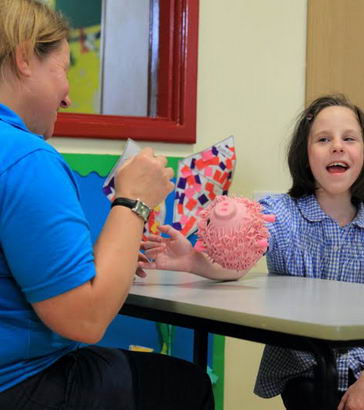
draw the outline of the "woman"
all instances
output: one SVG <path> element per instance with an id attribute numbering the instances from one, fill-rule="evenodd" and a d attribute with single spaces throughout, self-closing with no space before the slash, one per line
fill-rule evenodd
<path id="1" fill-rule="evenodd" d="M 172 189 L 172 170 L 165 167 L 167 161 L 147 147 L 123 166 L 115 179 L 116 197 L 128 199 L 119 201 L 112 208 L 96 245 L 92 248 L 89 229 L 80 205 L 78 189 L 71 171 L 60 155 L 45 140 L 52 135 L 59 107 L 66 108 L 70 105 L 67 71 L 69 66 L 68 25 L 61 16 L 36 0 L 0 0 L 0 207 L 0 336 L 0 408 L 13 409 L 164 409 L 213 409 L 213 401 L 210 382 L 206 374 L 192 364 L 165 356 L 129 352 L 92 346 L 80 348 L 80 343 L 97 343 L 124 302 L 135 273 L 145 215 L 127 206 L 136 199 L 146 210 L 159 204 Z"/>

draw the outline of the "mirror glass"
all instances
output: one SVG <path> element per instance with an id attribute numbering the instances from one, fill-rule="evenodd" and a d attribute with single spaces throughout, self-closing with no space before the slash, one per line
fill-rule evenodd
<path id="1" fill-rule="evenodd" d="M 69 110 L 74 113 L 93 114 L 104 114 L 126 116 L 157 117 L 158 76 L 159 13 L 159 0 L 90 0 L 86 2 L 78 0 L 44 0 L 51 6 L 62 12 L 68 19 L 72 28 L 70 37 L 71 59 L 71 66 L 69 72 L 71 106 Z M 123 84 L 122 91 L 119 84 Z"/>
<path id="2" fill-rule="evenodd" d="M 72 47 L 75 47 L 72 54 L 73 66 L 70 75 L 72 90 L 73 105 L 65 112 L 60 112 L 56 121 L 54 135 L 64 137 L 87 138 L 123 139 L 132 138 L 136 140 L 194 143 L 196 139 L 196 119 L 199 0 L 42 0 L 60 9 L 67 15 L 78 17 L 82 22 L 78 25 L 74 22 Z M 144 28 L 136 28 L 137 24 L 133 19 L 131 24 L 124 22 L 130 13 L 126 12 L 128 4 L 134 8 L 144 3 Z M 137 45 L 133 31 L 144 32 L 144 44 Z M 124 32 L 117 38 L 114 32 L 129 25 L 131 32 Z M 130 45 L 131 53 L 127 57 L 122 44 Z M 79 65 L 79 72 L 74 73 L 81 58 L 86 58 L 85 62 Z M 133 84 L 139 88 L 140 92 L 133 88 L 127 92 L 128 86 Z M 87 99 L 78 99 L 78 94 L 89 94 Z M 96 73 L 88 76 L 92 66 Z M 137 60 L 143 60 L 145 65 L 139 65 Z M 134 96 L 141 96 L 134 104 Z M 122 74 L 125 65 L 127 74 Z M 128 102 L 122 104 L 122 97 Z M 143 14 L 138 7 L 138 15 Z M 112 78 L 118 81 L 109 82 Z M 133 76 L 137 79 L 132 81 Z"/>

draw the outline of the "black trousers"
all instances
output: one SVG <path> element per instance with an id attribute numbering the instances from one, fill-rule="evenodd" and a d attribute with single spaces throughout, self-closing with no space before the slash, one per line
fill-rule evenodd
<path id="1" fill-rule="evenodd" d="M 89 346 L 69 353 L 51 366 L 38 374 L 5 391 L 0 393 L 0 410 L 139 410 L 214 410 L 214 402 L 210 380 L 206 373 L 192 363 L 171 357 L 153 353 L 133 352 L 96 346 Z"/>
<path id="2" fill-rule="evenodd" d="M 303 377 L 299 377 L 294 379 L 289 380 L 285 387 L 285 388 L 281 395 L 284 405 L 287 410 L 322 410 L 319 404 L 319 398 L 315 389 L 315 382 L 313 378 Z M 338 405 L 342 397 L 345 392 L 337 391 L 334 400 Z M 351 370 L 349 370 L 349 386 L 355 382 L 356 380 Z"/>

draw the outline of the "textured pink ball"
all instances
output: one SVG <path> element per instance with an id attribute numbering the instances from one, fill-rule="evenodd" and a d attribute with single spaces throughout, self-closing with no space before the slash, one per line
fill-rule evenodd
<path id="1" fill-rule="evenodd" d="M 201 247 L 206 254 L 215 262 L 225 268 L 240 271 L 247 271 L 255 265 L 257 261 L 261 258 L 267 248 L 269 233 L 265 224 L 268 219 L 267 216 L 262 214 L 262 206 L 258 203 L 245 198 L 239 197 L 217 196 L 213 202 L 200 213 L 200 219 L 197 233 L 199 240 L 197 247 Z"/>

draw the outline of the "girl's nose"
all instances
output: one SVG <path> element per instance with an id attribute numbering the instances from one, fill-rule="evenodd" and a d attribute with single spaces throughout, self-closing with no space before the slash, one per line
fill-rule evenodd
<path id="1" fill-rule="evenodd" d="M 333 153 L 342 152 L 344 151 L 343 148 L 342 142 L 340 141 L 334 141 L 332 147 L 332 149 Z"/>

